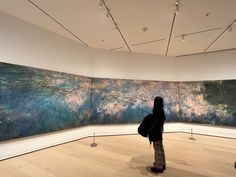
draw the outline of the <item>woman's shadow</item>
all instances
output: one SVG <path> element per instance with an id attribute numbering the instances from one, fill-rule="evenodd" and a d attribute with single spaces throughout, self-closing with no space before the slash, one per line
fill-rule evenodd
<path id="1" fill-rule="evenodd" d="M 136 156 L 132 158 L 129 162 L 127 162 L 128 167 L 131 169 L 141 171 L 139 172 L 143 175 L 147 175 L 151 173 L 151 170 L 150 169 L 152 165 L 151 163 L 153 160 L 153 156 L 149 155 L 138 155 L 140 156 Z M 149 164 L 151 165 L 148 165 Z"/>
<path id="2" fill-rule="evenodd" d="M 128 160 L 127 164 L 128 168 L 125 170 L 130 171 L 135 171 L 141 175 L 138 176 L 153 176 L 153 172 L 151 172 L 150 168 L 152 167 L 154 159 L 152 155 L 141 155 L 133 157 L 129 162 Z M 196 168 L 190 164 L 180 161 L 179 160 L 176 166 L 176 167 L 172 165 L 173 166 L 168 166 L 168 170 L 167 170 L 163 173 L 159 174 L 162 176 L 179 176 L 198 177 L 207 177 L 208 175 L 203 172 L 196 172 L 196 170 L 192 171 L 191 169 Z"/>

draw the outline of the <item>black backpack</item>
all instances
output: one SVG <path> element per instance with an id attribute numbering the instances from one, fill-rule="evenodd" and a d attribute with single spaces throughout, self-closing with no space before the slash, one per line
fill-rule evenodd
<path id="1" fill-rule="evenodd" d="M 153 123 L 153 116 L 152 114 L 148 114 L 148 115 L 144 117 L 143 121 L 141 123 L 138 128 L 138 132 L 141 136 L 146 137 L 148 137 L 148 131 L 151 127 Z"/>

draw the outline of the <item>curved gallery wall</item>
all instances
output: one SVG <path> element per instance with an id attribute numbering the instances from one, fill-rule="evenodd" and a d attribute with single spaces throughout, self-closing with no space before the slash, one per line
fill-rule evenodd
<path id="1" fill-rule="evenodd" d="M 167 121 L 174 122 L 181 122 L 204 123 L 218 125 L 236 126 L 236 105 L 234 101 L 236 96 L 234 92 L 236 88 L 236 80 L 209 81 L 187 82 L 146 81 L 142 80 L 109 79 L 93 78 L 69 74 L 4 63 L 0 63 L 0 139 L 1 141 L 65 129 L 87 125 L 96 124 L 127 124 L 140 122 L 145 115 L 151 111 L 154 97 L 158 94 L 164 98 Z"/>

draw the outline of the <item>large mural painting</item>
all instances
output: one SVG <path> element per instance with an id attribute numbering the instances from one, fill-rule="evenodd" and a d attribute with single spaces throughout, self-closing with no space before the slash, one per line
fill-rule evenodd
<path id="1" fill-rule="evenodd" d="M 215 81 L 193 82 L 187 82 L 179 83 L 179 90 L 180 102 L 179 106 L 180 108 L 179 112 L 181 117 L 180 121 L 184 122 L 201 123 L 211 124 L 215 125 L 219 125 L 236 126 L 236 80 L 225 80 L 223 81 Z"/>
<path id="2" fill-rule="evenodd" d="M 26 67 L 1 63 L 0 64 L 0 141 L 15 138 L 38 134 L 85 125 L 90 123 L 91 114 L 90 95 L 91 79 L 84 77 L 68 74 Z"/>
<path id="3" fill-rule="evenodd" d="M 179 118 L 179 108 L 178 83 L 164 82 L 147 81 L 133 80 L 109 79 L 100 79 L 92 78 L 92 97 L 93 119 L 95 124 L 126 123 L 135 123 L 140 122 L 145 115 L 152 112 L 153 102 L 154 98 L 158 95 L 164 97 L 166 105 L 165 109 L 166 113 L 167 121 L 175 120 Z"/>
<path id="4" fill-rule="evenodd" d="M 174 122 L 185 122 L 232 126 L 236 126 L 236 80 L 213 81 L 191 82 L 175 82 L 110 79 L 92 78 L 57 72 L 3 63 L 0 63 L 0 141 L 44 133 L 92 124 L 110 124 L 139 123 L 145 115 L 152 112 L 153 101 L 156 96 L 163 96 L 165 104 L 166 120 Z"/>

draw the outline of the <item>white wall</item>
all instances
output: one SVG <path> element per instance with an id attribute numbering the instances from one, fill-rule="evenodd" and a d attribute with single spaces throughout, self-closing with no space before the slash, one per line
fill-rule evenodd
<path id="1" fill-rule="evenodd" d="M 94 77 L 115 78 L 137 79 L 154 80 L 160 80 L 171 81 L 175 80 L 176 73 L 175 68 L 175 57 L 169 57 L 157 56 L 151 55 L 133 54 L 121 52 L 112 52 L 104 50 L 94 49 L 86 47 L 76 42 L 43 29 L 23 21 L 0 12 L 0 61 L 4 62 L 52 70 L 59 71 L 81 75 Z"/>
<path id="2" fill-rule="evenodd" d="M 217 52 L 203 54 L 187 56 L 183 57 L 176 57 L 177 67 L 176 65 L 177 71 L 176 80 L 179 81 L 193 81 L 214 80 L 221 80 L 236 79 L 236 50 L 231 50 L 227 51 Z"/>
<path id="3" fill-rule="evenodd" d="M 41 68 L 52 70 L 84 75 L 86 76 L 91 74 L 91 64 L 88 55 L 87 48 L 80 45 L 73 41 L 47 31 L 25 22 L 12 17 L 0 12 L 0 61 L 3 62 L 16 64 Z"/>
<path id="4" fill-rule="evenodd" d="M 133 54 L 121 52 L 104 52 L 103 55 L 93 55 L 92 62 L 92 77 L 107 78 L 132 79 L 143 80 L 171 81 L 175 81 L 176 73 L 176 62 L 174 57 L 169 57 L 149 55 L 139 54 Z"/>

